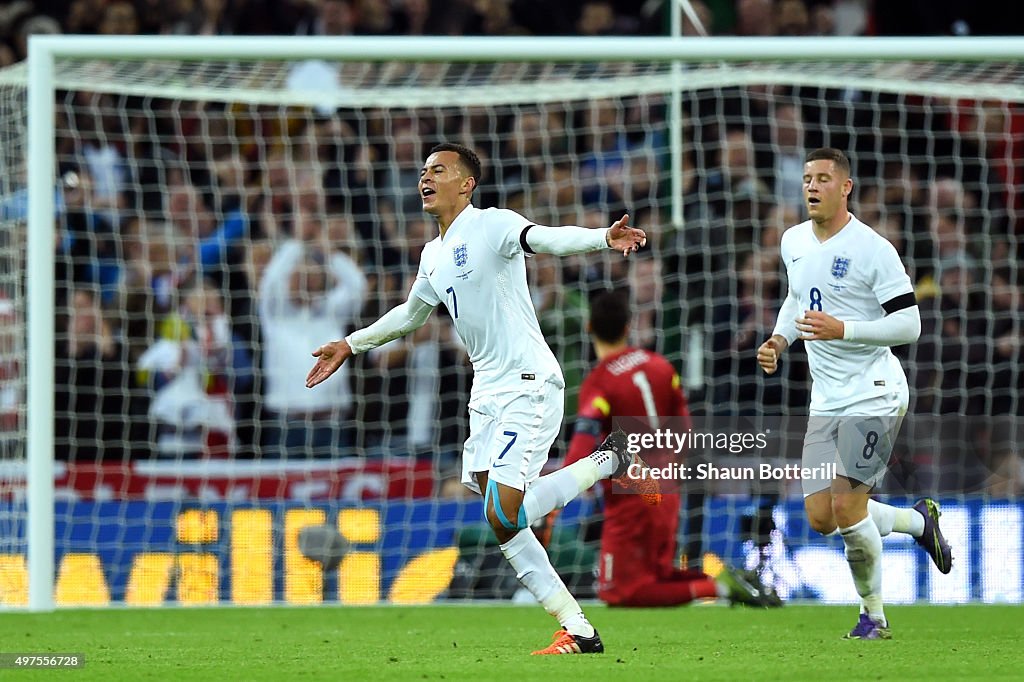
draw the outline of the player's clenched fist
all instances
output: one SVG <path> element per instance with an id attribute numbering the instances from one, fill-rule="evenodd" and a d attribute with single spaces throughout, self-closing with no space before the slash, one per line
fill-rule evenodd
<path id="1" fill-rule="evenodd" d="M 757 360 L 762 369 L 768 374 L 772 374 L 778 369 L 778 358 L 788 345 L 787 339 L 780 335 L 774 335 L 765 342 L 758 348 L 757 355 Z"/>

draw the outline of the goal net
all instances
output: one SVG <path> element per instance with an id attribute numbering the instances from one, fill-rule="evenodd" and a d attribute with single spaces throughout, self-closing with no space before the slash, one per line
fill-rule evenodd
<path id="1" fill-rule="evenodd" d="M 886 594 L 889 601 L 1020 601 L 1024 584 L 1020 458 L 1024 137 L 1024 75 L 1011 61 L 832 61 L 544 62 L 502 61 L 500 57 L 413 62 L 188 59 L 57 59 L 55 75 L 55 310 L 26 310 L 25 286 L 41 286 L 27 261 L 26 68 L 15 65 L 0 76 L 0 606 L 26 605 L 26 314 L 54 316 L 55 603 L 59 606 L 123 604 L 412 603 L 448 598 L 507 599 L 517 587 L 483 521 L 481 503 L 458 483 L 472 372 L 443 305 L 416 334 L 355 358 L 334 378 L 311 392 L 303 386 L 316 347 L 371 322 L 406 296 L 423 246 L 437 230 L 421 209 L 416 186 L 422 161 L 437 141 L 468 143 L 480 154 L 486 170 L 474 203 L 515 209 L 537 223 L 605 226 L 627 212 L 650 236 L 648 250 L 629 261 L 603 254 L 529 260 L 532 294 L 541 326 L 566 376 L 565 426 L 548 466 L 556 468 L 571 436 L 578 386 L 595 359 L 586 332 L 589 295 L 605 288 L 628 288 L 633 306 L 632 342 L 664 353 L 681 372 L 693 413 L 703 418 L 805 415 L 809 382 L 801 348 L 792 349 L 777 377 L 761 376 L 753 351 L 770 334 L 786 286 L 777 248 L 783 228 L 802 221 L 802 160 L 808 150 L 828 145 L 848 151 L 854 166 L 854 213 L 894 243 L 914 280 L 925 326 L 920 343 L 897 349 L 912 382 L 912 402 L 885 494 L 937 494 L 947 501 L 944 525 L 958 553 L 953 575 L 939 582 L 911 543 L 887 539 Z M 841 545 L 817 536 L 803 521 L 799 484 L 719 481 L 691 486 L 681 526 L 680 552 L 711 570 L 722 560 L 770 571 L 782 596 L 855 602 L 854 585 L 832 580 L 843 559 Z M 561 515 L 549 548 L 556 566 L 579 597 L 593 596 L 601 499 L 585 495 Z M 348 547 L 339 565 L 325 570 L 299 552 L 300 530 L 323 523 L 338 529 Z M 776 462 L 797 462 L 800 454 L 779 445 Z"/>

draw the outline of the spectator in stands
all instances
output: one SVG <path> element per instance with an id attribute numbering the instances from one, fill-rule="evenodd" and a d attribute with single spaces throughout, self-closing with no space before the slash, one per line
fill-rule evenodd
<path id="1" fill-rule="evenodd" d="M 189 278 L 191 270 L 178 256 L 183 244 L 175 237 L 173 226 L 159 221 L 139 219 L 128 223 L 122 234 L 125 258 L 119 282 L 121 324 L 129 357 L 133 363 L 157 339 L 159 326 L 168 314 L 179 306 L 177 291 Z"/>
<path id="2" fill-rule="evenodd" d="M 437 33 L 440 26 L 440 17 L 435 15 L 430 0 L 404 0 L 399 6 L 394 18 L 393 33 L 403 35 L 424 35 Z M 442 15 L 447 12 L 438 12 Z M 365 0 L 369 3 L 373 0 Z"/>
<path id="3" fill-rule="evenodd" d="M 316 16 L 310 21 L 300 23 L 295 32 L 300 35 L 315 35 L 336 36 L 351 35 L 356 25 L 356 9 L 354 0 L 320 0 Z"/>
<path id="4" fill-rule="evenodd" d="M 783 232 L 791 226 L 798 224 L 804 220 L 803 209 L 787 205 L 775 204 L 768 209 L 761 224 L 761 233 L 758 242 L 762 251 L 778 252 Z"/>
<path id="5" fill-rule="evenodd" d="M 524 35 L 528 33 L 517 20 L 512 10 L 512 0 L 469 0 L 472 12 L 469 16 L 462 20 L 460 28 L 458 23 L 450 24 L 449 34 L 486 35 Z M 457 33 L 451 33 L 452 29 Z"/>
<path id="6" fill-rule="evenodd" d="M 13 47 L 7 40 L 0 39 L 0 69 L 16 63 L 18 60 L 18 56 Z"/>
<path id="7" fill-rule="evenodd" d="M 105 302 L 111 302 L 116 295 L 116 288 L 121 272 L 121 256 L 117 239 L 117 213 L 108 205 L 104 205 L 104 198 L 97 196 L 91 174 L 85 167 L 74 169 L 70 168 L 62 174 L 57 211 L 57 266 L 56 279 L 60 286 L 74 288 L 82 286 L 95 287 Z M 62 293 L 59 303 L 65 303 Z"/>
<path id="8" fill-rule="evenodd" d="M 626 162 L 624 144 L 621 134 L 623 127 L 623 113 L 615 99 L 592 100 L 584 114 L 585 137 L 579 159 L 579 177 L 582 203 L 587 208 L 599 206 L 612 213 L 619 212 L 623 198 L 621 194 L 622 180 Z"/>
<path id="9" fill-rule="evenodd" d="M 762 36 L 771 36 L 776 34 L 776 18 L 773 0 L 736 0 L 736 19 L 735 34 L 739 36 L 757 37 Z"/>
<path id="10" fill-rule="evenodd" d="M 714 272 L 730 266 L 726 261 L 741 251 L 752 248 L 761 201 L 769 196 L 767 185 L 759 176 L 759 170 L 755 163 L 754 146 L 749 132 L 743 128 L 730 128 L 721 141 L 718 165 L 699 175 L 696 188 L 707 200 L 688 204 L 686 220 L 695 227 L 686 234 L 687 249 L 693 259 L 700 258 L 706 262 L 696 269 L 688 267 L 689 272 L 708 270 Z M 697 254 L 693 249 L 705 251 L 704 255 Z"/>
<path id="11" fill-rule="evenodd" d="M 419 218 L 423 215 L 420 197 L 407 189 L 418 182 L 421 153 L 421 144 L 425 130 L 418 116 L 397 114 L 391 118 L 389 127 L 385 133 L 387 144 L 382 157 L 386 159 L 386 166 L 383 174 L 380 198 L 389 202 L 395 211 L 398 222 L 396 234 L 402 234 L 405 230 L 408 221 Z"/>
<path id="12" fill-rule="evenodd" d="M 94 209 L 105 212 L 111 220 L 125 203 L 123 194 L 128 177 L 128 170 L 125 156 L 122 122 L 119 118 L 117 99 L 111 95 L 78 91 L 72 95 L 66 105 L 69 111 L 67 125 L 76 132 L 72 135 L 58 137 L 58 153 L 61 158 L 72 157 L 75 161 L 73 170 L 85 169 L 90 176 L 89 201 Z"/>
<path id="13" fill-rule="evenodd" d="M 576 23 L 576 34 L 583 36 L 607 36 L 616 34 L 616 15 L 611 0 L 588 0 L 582 4 L 579 17 Z"/>
<path id="14" fill-rule="evenodd" d="M 804 127 L 802 113 L 797 103 L 783 102 L 776 104 L 769 120 L 770 139 L 774 157 L 775 203 L 798 209 L 803 208 L 803 161 L 805 156 L 804 141 Z"/>
<path id="15" fill-rule="evenodd" d="M 692 36 L 713 35 L 714 31 L 714 15 L 708 4 L 702 0 L 694 0 L 691 4 L 704 32 L 702 32 L 695 26 L 688 16 L 684 15 L 681 33 L 685 36 Z"/>
<path id="16" fill-rule="evenodd" d="M 712 326 L 707 346 L 711 359 L 711 390 L 713 409 L 720 414 L 757 414 L 762 404 L 766 413 L 779 414 L 790 404 L 802 404 L 803 394 L 790 398 L 784 395 L 784 380 L 779 376 L 765 374 L 746 360 L 775 325 L 778 308 L 782 300 L 779 253 L 776 249 L 750 252 L 742 258 L 737 274 L 734 294 L 717 298 L 712 315 Z M 790 359 L 790 364 L 795 366 L 801 364 Z"/>
<path id="17" fill-rule="evenodd" d="M 667 132 L 662 127 L 663 118 L 660 100 L 637 97 L 622 101 L 625 120 L 619 143 L 624 152 L 625 163 L 621 177 L 613 178 L 618 181 L 613 191 L 623 200 L 622 208 L 639 217 L 640 212 L 651 210 L 659 203 L 659 177 L 663 175 L 660 161 L 668 152 Z"/>
<path id="18" fill-rule="evenodd" d="M 531 259 L 529 267 L 532 278 L 531 295 L 542 333 L 562 369 L 565 384 L 564 393 L 564 406 L 567 414 L 575 413 L 580 385 L 583 379 L 587 354 L 584 335 L 587 304 L 584 294 L 578 286 L 566 286 L 566 274 L 575 272 L 570 258 L 563 263 L 557 258 L 543 254 Z"/>
<path id="19" fill-rule="evenodd" d="M 141 446 L 133 436 L 133 424 L 138 423 L 134 414 L 144 413 L 145 403 L 136 392 L 130 392 L 130 364 L 125 350 L 112 323 L 101 309 L 98 296 L 86 290 L 78 290 L 71 298 L 68 311 L 69 317 L 64 333 L 58 336 L 55 369 L 55 450 L 57 458 L 81 461 L 122 460 L 131 455 L 137 455 Z"/>
<path id="20" fill-rule="evenodd" d="M 102 13 L 102 18 L 99 25 L 99 33 L 103 35 L 134 35 L 139 33 L 139 22 L 134 4 L 126 0 L 114 0 L 107 3 Z"/>
<path id="21" fill-rule="evenodd" d="M 915 371 L 910 375 L 919 392 L 915 402 L 915 413 L 939 416 L 931 433 L 923 434 L 925 442 L 915 443 L 923 457 L 932 459 L 932 471 L 940 472 L 938 481 L 921 481 L 917 483 L 930 489 L 962 490 L 969 472 L 978 472 L 983 458 L 975 445 L 986 424 L 976 418 L 987 412 L 986 399 L 988 345 L 976 340 L 988 337 L 987 304 L 979 291 L 976 261 L 966 257 L 946 263 L 939 281 L 941 296 L 920 301 L 923 331 L 912 355 Z"/>
<path id="22" fill-rule="evenodd" d="M 28 40 L 30 35 L 54 35 L 62 33 L 60 24 L 53 18 L 43 15 L 26 16 L 14 23 L 11 33 L 15 53 L 18 61 L 26 59 L 28 55 Z"/>
<path id="23" fill-rule="evenodd" d="M 330 251 L 322 246 L 323 228 L 311 220 L 300 223 L 304 232 L 280 244 L 264 270 L 259 285 L 259 314 L 262 332 L 265 430 L 263 440 L 265 454 L 281 457 L 330 457 L 336 455 L 339 448 L 352 445 L 354 437 L 348 417 L 352 409 L 352 394 L 347 370 L 341 379 L 313 391 L 305 390 L 306 361 L 293 350 L 323 338 L 344 338 L 359 312 L 366 292 L 366 278 L 356 263 L 343 253 Z"/>
<path id="24" fill-rule="evenodd" d="M 187 456 L 226 457 L 235 453 L 236 397 L 251 390 L 253 378 L 252 358 L 242 340 L 232 332 L 221 292 L 209 282 L 200 282 L 186 295 L 182 312 L 166 318 L 161 326 L 161 338 L 140 357 L 137 366 L 154 389 L 149 415 L 158 424 L 157 449 L 163 456 Z"/>
<path id="25" fill-rule="evenodd" d="M 508 123 L 510 129 L 494 162 L 494 182 L 488 184 L 484 205 L 504 205 L 514 210 L 536 207 L 545 185 L 542 181 L 546 174 L 546 166 L 565 158 L 568 151 L 564 114 L 543 105 L 537 108 L 526 108 L 516 112 Z"/>
<path id="26" fill-rule="evenodd" d="M 776 35 L 782 36 L 795 37 L 808 35 L 811 31 L 810 17 L 805 0 L 777 0 L 774 8 L 776 28 Z"/>
<path id="27" fill-rule="evenodd" d="M 647 252 L 644 257 L 633 260 L 629 267 L 629 279 L 630 309 L 634 311 L 628 340 L 631 346 L 656 351 L 658 346 L 660 333 L 659 306 L 662 299 L 662 290 L 663 286 L 661 261 L 653 257 L 652 252 Z M 647 221 L 641 224 L 652 224 Z"/>
<path id="28" fill-rule="evenodd" d="M 375 0 L 356 0 L 354 11 L 355 19 L 353 32 L 362 35 L 388 35 L 396 33 L 397 24 L 396 19 L 400 7 L 404 9 L 410 4 L 418 3 L 397 3 L 379 2 Z M 429 4 L 421 1 L 422 9 L 429 11 Z M 412 13 L 416 14 L 421 8 L 413 8 Z M 425 13 L 422 18 L 426 18 Z"/>
<path id="29" fill-rule="evenodd" d="M 0 458 L 7 460 L 16 456 L 20 438 L 19 429 L 19 413 L 25 400 L 22 377 L 22 360 L 24 349 L 20 333 L 23 328 L 13 302 L 4 296 L 0 296 Z"/>
<path id="30" fill-rule="evenodd" d="M 94 34 L 98 32 L 98 28 L 105 12 L 106 0 L 72 0 L 68 9 L 64 20 L 65 32 L 69 34 Z"/>
<path id="31" fill-rule="evenodd" d="M 829 36 L 836 35 L 836 13 L 833 3 L 826 1 L 814 2 L 810 9 L 810 34 L 817 36 Z M 856 34 L 860 31 L 854 31 Z"/>
<path id="32" fill-rule="evenodd" d="M 458 457 L 464 429 L 459 428 L 458 421 L 463 415 L 464 400 L 468 397 L 470 370 L 466 353 L 457 336 L 453 334 L 450 318 L 434 317 L 414 333 L 383 345 L 369 353 L 369 360 L 390 376 L 385 395 L 387 422 L 385 429 L 404 433 L 404 445 L 399 445 L 399 449 L 420 456 L 436 455 L 439 460 L 451 463 Z"/>
<path id="33" fill-rule="evenodd" d="M 203 277 L 211 277 L 220 285 L 227 285 L 231 269 L 230 263 L 239 260 L 233 253 L 234 247 L 249 235 L 249 221 L 246 213 L 240 208 L 236 208 L 219 218 L 207 204 L 206 200 L 194 186 L 187 181 L 168 187 L 166 211 L 170 222 L 177 228 L 178 238 L 189 244 L 195 244 L 190 266 Z"/>
<path id="34" fill-rule="evenodd" d="M 1024 289 L 1014 281 L 1012 268 L 1005 266 L 994 270 L 988 287 L 992 299 L 991 357 L 989 390 L 992 396 L 991 412 L 993 416 L 990 438 L 990 468 L 995 477 L 987 492 L 996 497 L 1014 497 L 1024 493 Z"/>
<path id="35" fill-rule="evenodd" d="M 981 414 L 984 409 L 984 389 L 986 382 L 984 364 L 986 351 L 985 345 L 973 341 L 987 336 L 987 308 L 979 286 L 977 261 L 961 254 L 956 260 L 947 260 L 943 267 L 940 279 L 940 322 L 939 326 L 943 399 L 940 414 Z"/>
<path id="36" fill-rule="evenodd" d="M 177 35 L 227 35 L 232 33 L 228 11 L 227 0 L 186 0 L 183 2 L 171 3 L 177 6 L 178 14 L 165 14 L 162 32 Z"/>

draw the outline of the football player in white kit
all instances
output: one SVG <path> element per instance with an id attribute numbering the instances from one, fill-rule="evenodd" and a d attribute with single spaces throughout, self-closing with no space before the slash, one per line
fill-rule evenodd
<path id="1" fill-rule="evenodd" d="M 625 476 L 629 466 L 640 459 L 626 452 L 625 433 L 612 433 L 598 451 L 559 471 L 539 477 L 562 423 L 564 382 L 559 365 L 542 336 L 527 285 L 525 256 L 537 252 L 566 255 L 610 248 L 628 255 L 647 243 L 644 231 L 629 226 L 627 215 L 606 229 L 538 226 L 512 210 L 475 208 L 470 201 L 481 174 L 480 160 L 472 150 L 461 145 L 446 143 L 435 146 L 422 167 L 418 186 L 424 210 L 438 221 L 439 236 L 425 245 L 408 300 L 388 312 L 371 325 L 313 351 L 317 360 L 306 381 L 310 388 L 327 379 L 349 356 L 367 351 L 421 327 L 437 304 L 445 303 L 473 364 L 474 378 L 469 405 L 471 430 L 463 451 L 463 483 L 484 497 L 485 514 L 519 580 L 561 625 L 552 644 L 534 654 L 602 653 L 604 644 L 552 566 L 530 525 L 568 502 L 600 479 L 612 477 L 645 496 L 653 504 L 659 501 L 655 482 Z"/>
<path id="2" fill-rule="evenodd" d="M 803 449 L 803 466 L 812 467 L 834 462 L 838 467 L 836 480 L 804 479 L 805 509 L 811 526 L 824 535 L 840 534 L 845 542 L 847 560 L 862 604 L 860 619 L 846 639 L 889 639 L 891 632 L 883 610 L 881 590 L 881 538 L 893 531 L 912 534 L 943 574 L 951 571 L 951 551 L 938 526 L 939 506 L 931 499 L 922 499 L 911 508 L 897 508 L 868 498 L 871 488 L 881 480 L 910 397 L 905 372 L 889 347 L 917 341 L 922 326 L 913 286 L 893 245 L 848 211 L 848 198 L 853 186 L 848 157 L 840 150 L 822 147 L 806 156 L 803 180 L 804 195 L 810 220 L 787 229 L 781 240 L 781 255 L 788 274 L 789 289 L 772 336 L 757 351 L 757 360 L 766 373 L 776 372 L 779 355 L 798 338 L 805 341 L 812 381 L 809 421 Z"/>

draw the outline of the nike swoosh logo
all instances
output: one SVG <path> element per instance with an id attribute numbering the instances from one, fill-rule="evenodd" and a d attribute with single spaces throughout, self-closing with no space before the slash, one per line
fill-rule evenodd
<path id="1" fill-rule="evenodd" d="M 493 464 L 491 468 L 498 468 L 510 465 L 512 463 L 506 463 L 502 464 Z"/>
<path id="2" fill-rule="evenodd" d="M 794 263 L 803 258 L 802 256 L 800 257 L 796 257 L 792 259 L 793 264 Z"/>

